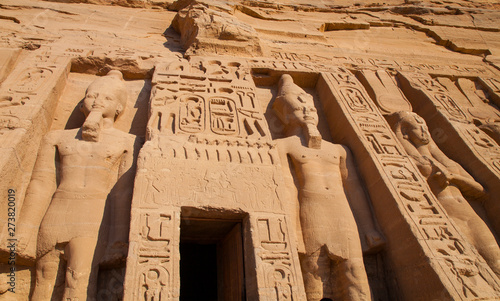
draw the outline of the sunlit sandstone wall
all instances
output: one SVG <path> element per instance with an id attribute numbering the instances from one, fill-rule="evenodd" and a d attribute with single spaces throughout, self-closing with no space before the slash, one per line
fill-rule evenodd
<path id="1" fill-rule="evenodd" d="M 499 228 L 500 137 L 498 128 L 500 99 L 498 3 L 474 2 L 327 2 L 303 4 L 299 2 L 135 1 L 61 1 L 7 0 L 0 7 L 0 45 L 1 235 L 0 294 L 8 300 L 79 298 L 93 300 L 182 300 L 179 249 L 186 221 L 204 219 L 239 224 L 240 255 L 225 250 L 228 259 L 242 257 L 239 270 L 226 270 L 237 281 L 236 288 L 218 293 L 231 300 L 318 300 L 322 298 L 354 300 L 497 300 L 500 296 L 500 251 L 497 240 Z M 115 116 L 80 113 L 83 101 L 95 103 L 87 89 L 96 80 L 103 79 L 110 70 L 120 70 L 127 100 Z M 86 180 L 60 178 L 77 167 L 91 180 L 99 163 L 97 145 L 117 150 L 116 140 L 87 139 L 85 133 L 105 133 L 110 121 L 118 136 L 131 137 L 136 146 L 102 158 L 108 175 L 106 192 Z M 58 215 L 59 229 L 50 232 L 58 244 L 47 247 L 42 225 L 61 197 L 52 193 L 67 181 L 85 187 L 86 194 L 72 193 L 71 202 L 77 202 Z M 68 237 L 64 229 L 82 229 L 69 212 L 96 209 L 87 201 L 104 192 L 98 231 Z M 55 134 L 73 130 L 75 135 L 55 143 L 50 156 L 45 156 L 44 146 Z M 95 158 L 67 163 L 63 146 L 75 142 L 79 158 Z M 98 245 L 78 244 L 94 234 Z M 112 87 L 104 85 L 98 93 L 105 94 Z M 107 99 L 113 104 L 118 94 Z M 355 243 L 345 243 L 344 236 Z"/>

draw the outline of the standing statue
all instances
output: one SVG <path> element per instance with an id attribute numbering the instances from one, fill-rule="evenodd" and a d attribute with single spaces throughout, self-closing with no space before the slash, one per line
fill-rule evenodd
<path id="1" fill-rule="evenodd" d="M 412 112 L 401 111 L 391 115 L 387 118 L 393 125 L 393 130 L 405 149 L 419 169 L 422 175 L 426 178 L 430 188 L 448 214 L 458 226 L 461 231 L 476 248 L 496 274 L 500 277 L 500 249 L 493 234 L 486 224 L 476 213 L 464 196 L 473 201 L 479 201 L 487 196 L 483 187 L 457 163 L 448 158 L 437 146 L 431 137 L 425 122 L 420 116 Z"/>
<path id="2" fill-rule="evenodd" d="M 18 238 L 18 257 L 34 258 L 36 249 L 36 286 L 32 297 L 32 301 L 42 301 L 51 300 L 61 259 L 66 262 L 64 294 L 62 300 L 86 300 L 95 298 L 98 266 L 105 252 L 103 245 L 115 251 L 114 255 L 126 256 L 131 198 L 134 175 L 134 154 L 135 136 L 123 132 L 113 127 L 115 120 L 124 110 L 127 102 L 127 92 L 121 72 L 111 70 L 107 75 L 94 81 L 88 88 L 81 107 L 86 119 L 82 127 L 77 129 L 51 131 L 44 137 L 27 191 L 25 201 L 21 211 L 20 221 L 16 234 Z M 113 230 L 111 239 L 104 244 L 100 241 L 108 232 L 109 224 Z"/>
<path id="3" fill-rule="evenodd" d="M 362 246 L 358 230 L 359 225 L 370 250 L 374 251 L 381 248 L 384 241 L 375 227 L 367 197 L 358 177 L 351 152 L 346 146 L 331 143 L 323 140 L 317 128 L 318 118 L 312 97 L 294 83 L 290 75 L 285 74 L 280 78 L 278 95 L 272 108 L 284 124 L 287 138 L 277 140 L 278 148 L 283 166 L 289 166 L 285 158 L 290 157 L 298 180 L 298 194 L 300 209 L 299 215 L 305 249 L 305 254 L 301 254 L 301 264 L 308 301 L 316 301 L 324 298 L 348 300 L 371 300 L 370 290 L 363 260 Z"/>

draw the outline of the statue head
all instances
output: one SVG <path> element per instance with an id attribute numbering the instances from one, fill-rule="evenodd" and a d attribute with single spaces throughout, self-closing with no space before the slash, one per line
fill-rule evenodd
<path id="1" fill-rule="evenodd" d="M 407 140 L 416 146 L 425 145 L 430 143 L 431 137 L 427 126 L 424 119 L 415 113 L 406 111 L 402 111 L 393 114 L 388 118 L 392 119 L 393 129 L 396 134 L 398 138 Z"/>
<path id="2" fill-rule="evenodd" d="M 303 126 L 307 124 L 317 126 L 318 122 L 318 117 L 316 108 L 315 108 L 312 96 L 306 93 L 304 90 L 294 83 L 292 77 L 287 74 L 283 74 L 279 82 L 279 88 L 278 95 L 273 105 L 273 109 L 281 121 L 286 125 L 297 124 Z"/>
<path id="3" fill-rule="evenodd" d="M 102 128 L 111 127 L 116 119 L 124 110 L 126 106 L 128 95 L 121 71 L 112 70 L 105 76 L 97 79 L 91 83 L 87 89 L 84 99 L 80 107 L 81 111 L 85 114 L 86 118 L 82 128 L 82 139 L 89 141 L 99 141 Z"/>
<path id="4" fill-rule="evenodd" d="M 107 75 L 97 79 L 90 84 L 86 91 L 85 97 L 80 108 L 86 117 L 93 111 L 97 111 L 101 112 L 103 118 L 110 118 L 114 121 L 124 110 L 126 106 L 128 95 L 123 78 L 122 72 L 115 70 L 110 70 Z"/>
<path id="5" fill-rule="evenodd" d="M 318 122 L 318 116 L 312 96 L 306 93 L 304 90 L 294 83 L 292 78 L 289 74 L 285 74 L 280 77 L 278 95 L 273 104 L 273 109 L 278 117 L 289 130 L 295 131 L 297 128 L 302 130 L 307 139 L 308 147 L 320 149 L 322 138 L 317 128 Z"/>

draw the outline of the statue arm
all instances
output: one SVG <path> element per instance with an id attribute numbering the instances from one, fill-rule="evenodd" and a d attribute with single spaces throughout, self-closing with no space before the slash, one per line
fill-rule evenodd
<path id="1" fill-rule="evenodd" d="M 114 264 L 123 260 L 127 257 L 128 249 L 128 243 L 130 224 L 131 205 L 133 194 L 133 189 L 136 170 L 136 164 L 137 154 L 140 148 L 139 138 L 135 138 L 135 143 L 133 139 L 127 140 L 127 144 L 123 153 L 118 171 L 118 179 L 111 192 L 110 197 L 110 203 L 111 211 L 109 223 L 110 223 L 110 229 L 106 253 L 101 260 L 101 264 Z"/>
<path id="2" fill-rule="evenodd" d="M 301 254 L 305 252 L 305 248 L 303 240 L 301 233 L 302 233 L 300 222 L 299 211 L 299 204 L 297 201 L 297 191 L 298 187 L 295 186 L 293 177 L 292 172 L 289 167 L 288 154 L 289 156 L 288 145 L 286 140 L 281 139 L 276 142 L 281 165 L 285 182 L 285 186 L 287 187 L 287 200 L 285 200 L 285 210 L 290 214 L 295 230 L 296 228 L 297 238 L 298 250 Z"/>
<path id="3" fill-rule="evenodd" d="M 288 167 L 288 152 L 286 143 L 282 140 L 278 140 L 276 143 L 277 147 L 277 149 L 280 161 L 283 171 L 285 171 Z"/>
<path id="4" fill-rule="evenodd" d="M 118 242 L 121 243 L 127 243 L 128 239 L 130 222 L 130 216 L 131 204 L 133 193 L 133 189 L 136 170 L 136 164 L 137 154 L 140 148 L 139 138 L 136 138 L 134 142 L 130 142 L 123 155 L 121 160 L 118 172 L 118 179 L 113 189 L 112 197 L 111 199 L 112 205 L 111 236 L 111 244 Z"/>
<path id="5" fill-rule="evenodd" d="M 355 166 L 352 153 L 346 146 L 342 146 L 342 152 L 340 164 L 340 168 L 343 180 L 343 183 L 351 209 L 356 220 L 360 231 L 364 236 L 361 240 L 364 253 L 371 252 L 377 252 L 382 248 L 385 242 L 383 237 L 379 232 L 376 226 L 369 203 L 368 197 L 362 185 Z"/>
<path id="6" fill-rule="evenodd" d="M 431 147 L 431 151 L 434 158 L 435 158 L 449 169 L 445 171 L 444 170 L 446 178 L 450 184 L 457 186 L 464 195 L 473 199 L 481 199 L 486 197 L 486 192 L 483 186 L 474 179 L 461 165 L 450 159 L 433 143 Z M 449 170 L 456 170 L 456 172 L 452 172 Z"/>
<path id="7" fill-rule="evenodd" d="M 456 174 L 450 179 L 450 183 L 451 183 L 457 186 L 466 198 L 469 198 L 482 201 L 488 196 L 483 186 L 474 179 L 469 175 L 467 176 Z"/>
<path id="8" fill-rule="evenodd" d="M 19 221 L 19 225 L 16 231 L 16 235 L 18 238 L 18 251 L 22 257 L 24 255 L 28 258 L 32 257 L 34 260 L 36 248 L 36 240 L 39 227 L 47 209 L 51 203 L 51 198 L 57 187 L 57 183 L 56 178 L 57 170 L 55 155 L 56 157 L 56 140 L 55 133 L 51 132 L 45 136 L 41 143 L 41 145 L 32 174 L 31 180 L 28 186 L 24 202 L 20 214 Z"/>

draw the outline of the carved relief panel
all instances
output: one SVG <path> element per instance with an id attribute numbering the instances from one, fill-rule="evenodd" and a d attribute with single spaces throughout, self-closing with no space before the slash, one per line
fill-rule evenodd
<path id="1" fill-rule="evenodd" d="M 152 115 L 163 115 L 167 98 L 169 114 L 175 118 L 174 123 L 167 126 L 174 129 L 174 134 L 189 134 L 194 133 L 204 136 L 216 135 L 263 140 L 268 140 L 268 129 L 259 106 L 255 97 L 255 87 L 249 73 L 248 66 L 243 62 L 214 60 L 203 58 L 196 58 L 189 61 L 177 61 L 164 65 L 159 65 L 154 77 L 154 96 L 152 100 Z M 151 125 L 151 127 L 160 132 L 164 132 L 164 125 Z"/>

